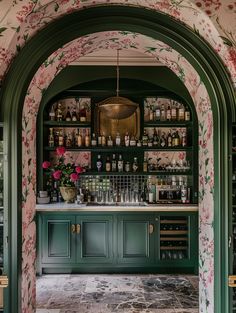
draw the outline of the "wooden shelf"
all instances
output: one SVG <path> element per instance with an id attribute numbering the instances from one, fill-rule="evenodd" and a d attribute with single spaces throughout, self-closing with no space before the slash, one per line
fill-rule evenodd
<path id="1" fill-rule="evenodd" d="M 161 219 L 160 222 L 162 224 L 187 224 L 187 220 L 165 220 Z"/>
<path id="2" fill-rule="evenodd" d="M 160 233 L 162 235 L 181 235 L 188 234 L 188 230 L 161 230 Z"/>
<path id="3" fill-rule="evenodd" d="M 190 127 L 194 124 L 193 123 L 192 121 L 148 121 L 144 122 L 144 127 L 169 127 L 173 128 L 178 127 Z"/>
<path id="4" fill-rule="evenodd" d="M 160 237 L 160 241 L 188 241 L 188 238 L 186 237 Z"/>
<path id="5" fill-rule="evenodd" d="M 60 128 L 65 127 L 71 127 L 86 128 L 91 127 L 91 122 L 83 122 L 75 121 L 77 122 L 71 121 L 44 121 L 44 125 Z"/>
<path id="6" fill-rule="evenodd" d="M 162 246 L 161 245 L 160 250 L 186 250 L 189 248 L 186 246 Z"/>
<path id="7" fill-rule="evenodd" d="M 109 172 L 101 171 L 103 172 L 92 171 L 88 171 L 80 174 L 80 175 L 86 176 L 91 176 L 89 175 L 96 176 L 118 176 L 120 175 L 125 176 L 123 175 L 130 176 L 134 175 L 149 176 L 155 175 L 158 176 L 167 176 L 169 175 L 174 176 L 179 176 L 177 175 L 185 176 L 183 175 L 189 176 L 193 174 L 190 171 L 186 172 L 167 172 L 169 171 L 163 172 L 164 171 L 158 172 Z"/>

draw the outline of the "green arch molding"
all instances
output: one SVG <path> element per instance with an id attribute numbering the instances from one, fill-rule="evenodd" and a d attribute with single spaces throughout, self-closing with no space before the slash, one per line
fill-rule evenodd
<path id="1" fill-rule="evenodd" d="M 4 131 L 5 150 L 8 155 L 8 166 L 6 174 L 8 178 L 5 187 L 8 187 L 7 207 L 9 208 L 9 274 L 10 284 L 7 305 L 7 313 L 14 312 L 20 312 L 20 305 L 21 245 L 21 169 L 22 160 L 21 155 L 22 150 L 21 143 L 21 121 L 24 98 L 30 81 L 38 68 L 47 56 L 67 42 L 84 35 L 101 31 L 118 30 L 137 32 L 162 41 L 168 44 L 184 56 L 196 68 L 208 90 L 213 110 L 214 124 L 215 186 L 215 218 L 214 227 L 215 249 L 215 313 L 229 312 L 227 303 L 228 295 L 226 282 L 228 270 L 227 260 L 228 250 L 227 246 L 228 236 L 227 220 L 228 200 L 228 161 L 229 127 L 235 119 L 235 110 L 234 106 L 236 102 L 233 87 L 228 74 L 222 62 L 209 45 L 196 34 L 182 24 L 163 14 L 140 8 L 113 5 L 111 6 L 101 6 L 85 9 L 63 17 L 50 24 L 32 38 L 21 51 L 15 59 L 4 81 L 1 92 L 1 107 L 3 107 L 5 132 Z"/>

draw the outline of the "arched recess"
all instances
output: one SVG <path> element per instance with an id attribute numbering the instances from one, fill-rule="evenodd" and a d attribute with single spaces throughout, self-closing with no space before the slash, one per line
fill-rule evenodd
<path id="1" fill-rule="evenodd" d="M 22 188 L 21 184 L 22 170 L 21 166 L 22 162 L 21 153 L 22 149 L 21 140 L 21 133 L 22 111 L 24 99 L 28 86 L 34 74 L 44 59 L 66 42 L 78 37 L 100 31 L 107 31 L 116 29 L 124 31 L 134 31 L 168 43 L 188 59 L 200 75 L 202 80 L 207 87 L 211 102 L 214 118 L 215 189 L 214 198 L 214 204 L 215 218 L 214 222 L 215 244 L 215 286 L 226 286 L 227 265 L 220 263 L 221 255 L 227 255 L 227 240 L 224 236 L 225 228 L 223 216 L 227 210 L 227 199 L 228 139 L 227 118 L 234 116 L 233 106 L 235 101 L 232 85 L 223 65 L 208 45 L 188 29 L 182 25 L 164 15 L 139 9 L 116 6 L 88 9 L 65 17 L 53 23 L 43 30 L 28 43 L 16 59 L 9 72 L 4 83 L 1 101 L 4 106 L 4 119 L 7 130 L 6 140 L 8 140 L 8 144 L 5 148 L 9 156 L 9 163 L 8 172 L 10 193 L 8 200 L 11 225 L 9 239 L 11 245 L 10 262 L 10 288 L 11 302 L 9 312 L 17 312 L 20 305 L 20 284 L 21 231 L 21 194 Z M 227 312 L 227 306 L 222 299 L 226 299 L 227 293 L 227 288 L 215 288 L 215 312 Z M 219 177 L 224 180 L 224 184 L 220 184 Z M 213 312 L 212 306 L 208 311 L 203 313 Z M 28 160 L 32 163 L 36 160 Z M 32 299 L 28 298 L 29 304 Z M 178 28 L 178 34 L 175 33 Z"/>

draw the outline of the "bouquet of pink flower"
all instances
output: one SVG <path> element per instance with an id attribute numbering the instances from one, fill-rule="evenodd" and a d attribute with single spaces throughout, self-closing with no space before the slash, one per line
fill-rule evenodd
<path id="1" fill-rule="evenodd" d="M 60 187 L 61 186 L 68 187 L 75 186 L 75 182 L 77 182 L 79 178 L 79 174 L 83 172 L 83 168 L 74 164 L 70 163 L 65 164 L 65 157 L 64 157 L 66 150 L 64 147 L 57 147 L 56 151 L 57 157 L 58 155 L 58 160 L 56 164 L 52 164 L 52 163 L 48 161 L 44 161 L 42 164 L 43 169 L 44 169 L 46 174 L 53 178 L 54 180 L 58 182 Z"/>

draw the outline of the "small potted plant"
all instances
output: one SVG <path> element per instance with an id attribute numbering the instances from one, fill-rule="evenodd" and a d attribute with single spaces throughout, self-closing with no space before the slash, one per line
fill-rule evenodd
<path id="1" fill-rule="evenodd" d="M 57 147 L 56 150 L 57 160 L 55 164 L 45 160 L 42 164 L 44 170 L 49 179 L 51 178 L 58 183 L 61 194 L 65 202 L 69 203 L 74 202 L 76 195 L 76 189 L 75 184 L 79 178 L 79 174 L 83 172 L 83 168 L 72 163 L 65 163 L 65 156 L 64 156 L 66 151 L 65 147 Z"/>

